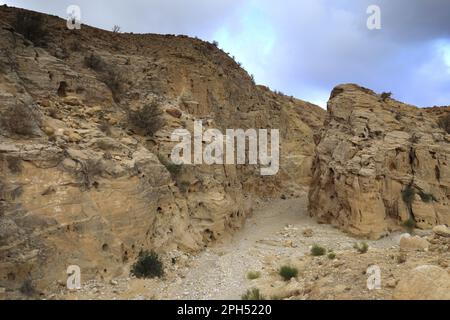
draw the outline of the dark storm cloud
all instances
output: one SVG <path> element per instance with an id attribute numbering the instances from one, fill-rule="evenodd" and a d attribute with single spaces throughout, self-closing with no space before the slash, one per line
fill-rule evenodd
<path id="1" fill-rule="evenodd" d="M 121 26 L 123 31 L 183 34 L 200 37 L 206 40 L 219 40 L 222 48 L 237 57 L 250 73 L 254 73 L 257 81 L 301 98 L 324 104 L 333 86 L 345 82 L 355 82 L 372 88 L 378 91 L 392 91 L 397 99 L 422 106 L 450 104 L 450 0 L 287 0 L 283 1 L 255 0 L 238 1 L 228 0 L 196 0 L 110 1 L 51 1 L 6 1 L 7 4 L 65 16 L 66 7 L 71 4 L 77 4 L 82 8 L 83 22 L 110 30 L 114 24 Z M 381 7 L 382 29 L 371 31 L 366 28 L 367 7 L 373 4 Z"/>

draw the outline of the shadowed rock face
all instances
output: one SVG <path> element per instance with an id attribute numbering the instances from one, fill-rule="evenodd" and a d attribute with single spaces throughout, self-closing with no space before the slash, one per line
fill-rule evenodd
<path id="1" fill-rule="evenodd" d="M 321 127 L 325 114 L 322 109 L 306 102 L 274 93 L 265 87 L 255 85 L 248 74 L 233 60 L 213 45 L 197 39 L 180 36 L 117 34 L 85 26 L 79 31 L 67 30 L 64 20 L 45 15 L 46 32 L 38 42 L 27 39 L 12 29 L 18 9 L 0 7 L 0 14 L 0 238 L 0 287 L 19 288 L 26 279 L 31 279 L 40 291 L 57 281 L 65 282 L 67 265 L 75 264 L 81 267 L 84 280 L 95 278 L 108 278 L 127 273 L 141 249 L 154 249 L 166 256 L 175 258 L 182 253 L 199 250 L 213 241 L 225 237 L 241 226 L 257 199 L 284 196 L 295 197 L 307 188 L 311 179 L 311 166 L 314 155 L 314 135 Z M 170 135 L 175 128 L 192 128 L 195 119 L 204 119 L 204 128 L 256 128 L 281 129 L 281 161 L 278 176 L 261 177 L 256 166 L 190 166 L 175 170 L 165 162 L 174 144 L 170 140 Z M 151 135 L 130 123 L 128 114 L 148 104 L 156 104 L 162 125 Z"/>
<path id="2" fill-rule="evenodd" d="M 420 109 L 388 98 L 384 100 L 372 91 L 352 84 L 338 86 L 333 90 L 328 106 L 328 113 L 317 149 L 313 169 L 313 178 L 309 196 L 310 202 L 309 206 L 310 214 L 321 221 L 334 224 L 355 235 L 377 238 L 412 219 L 418 228 L 428 228 L 440 224 L 450 224 L 450 136 L 438 124 L 438 120 L 449 112 L 449 108 Z"/>

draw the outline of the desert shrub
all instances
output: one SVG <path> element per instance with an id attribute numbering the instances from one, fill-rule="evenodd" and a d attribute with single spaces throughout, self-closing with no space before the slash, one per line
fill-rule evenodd
<path id="1" fill-rule="evenodd" d="M 162 277 L 164 274 L 164 267 L 158 255 L 153 251 L 150 252 L 146 251 L 142 251 L 139 255 L 138 259 L 133 265 L 131 269 L 131 273 L 138 278 L 149 278 Z"/>
<path id="2" fill-rule="evenodd" d="M 414 218 L 412 217 L 409 218 L 409 219 L 405 221 L 403 225 L 407 230 L 411 234 L 416 226 L 416 222 Z"/>
<path id="3" fill-rule="evenodd" d="M 314 244 L 311 249 L 311 255 L 314 256 L 322 256 L 326 254 L 326 249 L 318 245 Z"/>
<path id="4" fill-rule="evenodd" d="M 384 103 L 386 100 L 391 98 L 392 94 L 391 92 L 384 92 L 381 94 L 381 98 Z"/>
<path id="5" fill-rule="evenodd" d="M 215 47 L 219 47 L 219 45 L 218 41 L 213 40 L 215 41 L 212 42 Z"/>
<path id="6" fill-rule="evenodd" d="M 336 254 L 333 252 L 329 252 L 327 256 L 330 260 L 334 260 L 336 258 Z"/>
<path id="7" fill-rule="evenodd" d="M 113 95 L 114 101 L 119 101 L 121 95 L 125 89 L 124 88 L 125 83 L 127 82 L 122 73 L 113 66 L 105 62 L 99 55 L 95 53 L 91 53 L 90 55 L 86 56 L 84 60 L 85 66 L 99 73 L 101 81 L 105 83 L 111 91 Z"/>
<path id="8" fill-rule="evenodd" d="M 103 120 L 103 122 L 102 120 L 98 126 L 99 130 L 102 131 L 105 135 L 110 136 L 112 135 L 112 128 L 110 124 L 107 121 Z"/>
<path id="9" fill-rule="evenodd" d="M 182 169 L 182 165 L 178 165 L 173 163 L 168 159 L 164 156 L 160 154 L 158 154 L 158 158 L 161 163 L 162 164 L 163 164 L 172 176 L 173 177 L 175 178 L 176 177 L 180 174 Z"/>
<path id="10" fill-rule="evenodd" d="M 279 270 L 279 275 L 286 281 L 291 280 L 289 279 L 293 278 L 297 277 L 298 273 L 298 269 L 297 268 L 285 265 L 286 266 L 282 266 Z"/>
<path id="11" fill-rule="evenodd" d="M 40 113 L 31 106 L 20 103 L 14 106 L 9 108 L 2 114 L 0 119 L 2 127 L 7 129 L 6 130 L 11 133 L 26 136 L 31 136 L 35 135 L 39 128 L 38 127 L 41 122 L 41 117 Z"/>
<path id="12" fill-rule="evenodd" d="M 419 194 L 420 197 L 423 202 L 428 203 L 433 202 L 431 201 L 436 201 L 436 199 L 433 194 L 420 191 Z"/>
<path id="13" fill-rule="evenodd" d="M 161 113 L 157 102 L 153 102 L 144 106 L 136 111 L 129 111 L 129 120 L 131 124 L 144 132 L 147 136 L 153 136 L 156 132 L 162 128 L 164 124 L 161 118 Z"/>
<path id="14" fill-rule="evenodd" d="M 91 55 L 86 56 L 84 60 L 85 66 L 96 71 L 102 71 L 106 68 L 106 64 L 100 56 L 94 53 L 89 54 Z"/>
<path id="15" fill-rule="evenodd" d="M 447 114 L 443 116 L 438 119 L 438 125 L 449 134 L 450 134 L 450 113 L 447 113 Z"/>
<path id="16" fill-rule="evenodd" d="M 409 206 L 411 205 L 415 197 L 415 189 L 410 185 L 408 185 L 402 192 L 402 198 L 405 203 Z"/>
<path id="17" fill-rule="evenodd" d="M 407 255 L 404 253 L 399 253 L 401 254 L 397 255 L 396 259 L 398 264 L 402 264 L 406 262 L 407 260 Z"/>
<path id="18" fill-rule="evenodd" d="M 20 158 L 12 156 L 10 156 L 6 158 L 7 164 L 10 171 L 15 174 L 18 173 L 20 173 L 22 170 L 22 162 Z"/>
<path id="19" fill-rule="evenodd" d="M 108 68 L 102 76 L 101 80 L 106 84 L 111 91 L 114 99 L 115 101 L 119 101 L 120 100 L 120 96 L 124 91 L 124 85 L 126 81 L 123 76 L 119 71 L 112 68 Z"/>
<path id="20" fill-rule="evenodd" d="M 182 193 L 186 193 L 188 191 L 191 184 L 189 181 L 181 180 L 183 181 L 177 182 L 177 185 L 179 189 Z"/>
<path id="21" fill-rule="evenodd" d="M 121 29 L 121 27 L 117 25 L 114 25 L 112 31 L 114 33 L 119 33 Z"/>
<path id="22" fill-rule="evenodd" d="M 21 34 L 27 39 L 32 42 L 37 46 L 45 44 L 45 38 L 48 34 L 45 24 L 46 24 L 46 20 L 44 16 L 39 14 L 27 12 L 20 11 L 16 13 L 15 21 L 13 26 L 16 32 Z"/>
<path id="23" fill-rule="evenodd" d="M 248 289 L 245 294 L 244 293 L 241 297 L 242 300 L 265 300 L 265 297 L 261 294 L 259 289 L 257 288 L 251 288 L 253 289 Z"/>
<path id="24" fill-rule="evenodd" d="M 19 290 L 20 290 L 21 293 L 27 296 L 31 296 L 35 295 L 36 291 L 36 290 L 33 283 L 31 279 L 26 279 L 22 284 Z"/>
<path id="25" fill-rule="evenodd" d="M 81 162 L 81 169 L 78 174 L 80 181 L 81 179 L 81 184 L 84 189 L 89 189 L 97 183 L 93 180 L 96 176 L 100 176 L 105 170 L 104 162 L 100 158 L 96 159 L 90 158 L 85 161 Z"/>
<path id="26" fill-rule="evenodd" d="M 254 280 L 260 278 L 261 274 L 261 272 L 259 271 L 249 271 L 247 274 L 247 279 L 252 280 Z"/>
<path id="27" fill-rule="evenodd" d="M 355 243 L 354 245 L 354 249 L 356 249 L 360 254 L 364 254 L 364 253 L 368 252 L 369 248 L 369 246 L 366 242 L 363 242 L 359 243 Z"/>

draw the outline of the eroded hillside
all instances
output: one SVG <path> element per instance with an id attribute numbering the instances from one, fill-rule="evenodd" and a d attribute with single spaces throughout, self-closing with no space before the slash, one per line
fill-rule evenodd
<path id="1" fill-rule="evenodd" d="M 0 105 L 1 123 L 0 134 L 0 288 L 18 289 L 31 282 L 38 292 L 65 280 L 67 266 L 74 264 L 81 267 L 84 279 L 106 279 L 129 273 L 129 267 L 142 249 L 155 249 L 175 264 L 181 253 L 197 251 L 217 239 L 223 238 L 242 225 L 258 198 L 294 197 L 305 191 L 311 180 L 311 165 L 314 154 L 314 135 L 323 122 L 324 111 L 317 106 L 272 92 L 266 87 L 256 86 L 249 75 L 231 58 L 212 44 L 183 36 L 142 35 L 113 33 L 83 25 L 81 30 L 68 30 L 64 20 L 52 16 L 38 15 L 43 22 L 42 32 L 23 30 L 17 26 L 18 13 L 30 15 L 24 11 L 4 6 L 0 8 Z M 195 119 L 202 119 L 206 128 L 279 128 L 281 136 L 281 162 L 279 175 L 262 178 L 256 166 L 173 166 L 168 157 L 174 144 L 170 140 L 170 135 L 175 128 L 191 128 Z"/>

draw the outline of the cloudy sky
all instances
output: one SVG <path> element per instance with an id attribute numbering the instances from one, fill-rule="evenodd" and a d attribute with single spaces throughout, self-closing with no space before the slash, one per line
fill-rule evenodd
<path id="1" fill-rule="evenodd" d="M 62 0 L 0 1 L 0 4 L 7 4 L 66 17 L 66 8 L 73 3 L 81 7 L 83 23 L 111 30 L 114 25 L 119 25 L 124 32 L 184 34 L 196 36 L 208 41 L 217 40 L 223 50 L 234 55 L 255 78 L 257 82 L 288 94 L 325 106 L 331 89 L 339 83 L 354 82 L 378 91 L 392 91 L 395 98 L 418 106 L 450 105 L 450 0 L 241 0 L 136 0 L 120 1 L 108 0 Z M 368 30 L 366 23 L 369 16 L 366 12 L 369 5 L 378 5 L 381 9 L 381 30 Z"/>

